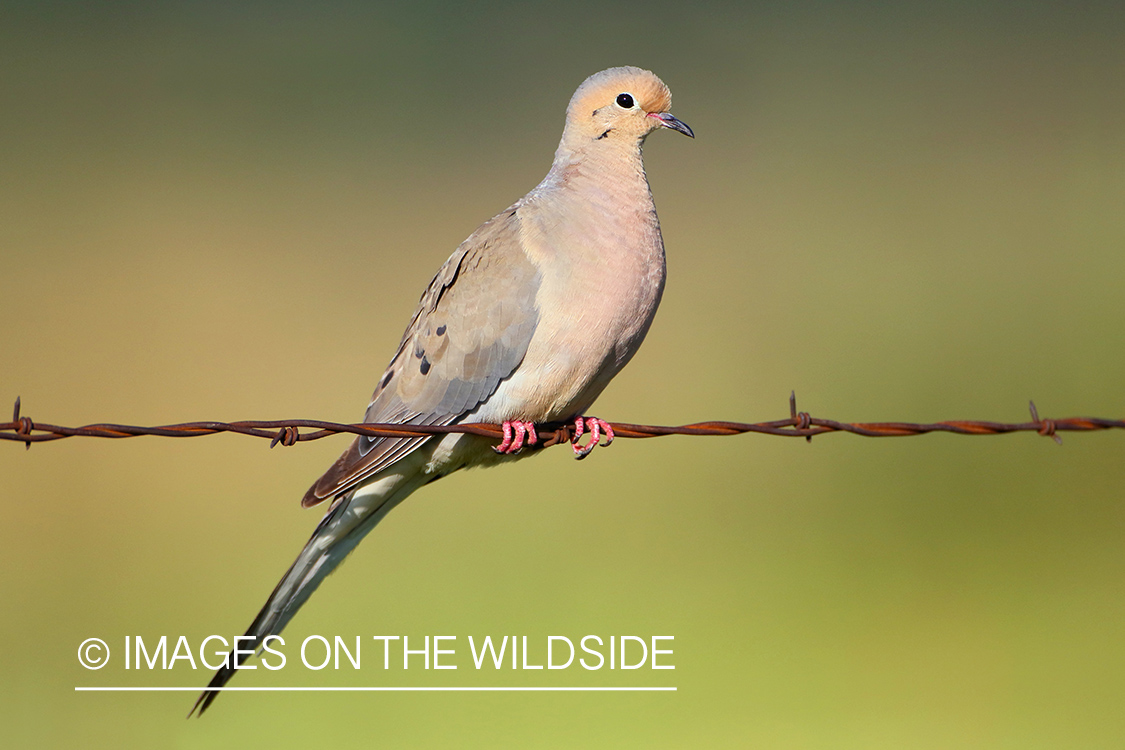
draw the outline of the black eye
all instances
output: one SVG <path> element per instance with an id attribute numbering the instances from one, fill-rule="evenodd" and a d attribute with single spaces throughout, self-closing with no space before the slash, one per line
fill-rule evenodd
<path id="1" fill-rule="evenodd" d="M 632 96 L 627 93 L 620 93 L 616 99 L 616 103 L 621 107 L 628 110 L 634 106 L 634 101 Z"/>

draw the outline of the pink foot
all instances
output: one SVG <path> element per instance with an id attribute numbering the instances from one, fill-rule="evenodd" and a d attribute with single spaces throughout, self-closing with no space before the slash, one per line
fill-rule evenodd
<path id="1" fill-rule="evenodd" d="M 538 437 L 535 425 L 531 421 L 507 420 L 502 424 L 503 434 L 503 442 L 493 448 L 498 454 L 513 455 L 521 451 L 525 444 L 525 437 L 527 446 L 537 444 Z"/>
<path id="2" fill-rule="evenodd" d="M 614 441 L 614 433 L 610 424 L 602 419 L 591 417 L 580 417 L 575 418 L 575 433 L 572 439 L 572 447 L 577 459 L 585 458 L 598 444 L 604 431 L 606 438 L 605 446 L 609 446 Z M 590 439 L 585 446 L 579 446 L 579 440 L 588 428 L 590 432 Z"/>

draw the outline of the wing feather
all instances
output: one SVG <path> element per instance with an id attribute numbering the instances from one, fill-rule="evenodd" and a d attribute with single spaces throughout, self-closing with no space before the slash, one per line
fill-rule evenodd
<path id="1" fill-rule="evenodd" d="M 493 395 L 501 382 L 512 375 L 523 360 L 539 320 L 536 298 L 541 276 L 520 245 L 518 211 L 513 207 L 485 224 L 464 241 L 442 267 L 425 291 L 392 361 L 380 381 L 365 414 L 365 422 L 430 425 L 454 424 Z M 358 438 L 306 494 L 301 504 L 306 508 L 352 489 L 420 447 L 428 438 Z"/>

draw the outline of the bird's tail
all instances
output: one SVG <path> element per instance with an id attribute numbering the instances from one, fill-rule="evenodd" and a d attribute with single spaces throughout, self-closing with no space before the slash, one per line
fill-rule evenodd
<path id="1" fill-rule="evenodd" d="M 247 653 L 236 660 L 233 650 L 199 697 L 188 716 L 197 712 L 200 717 L 219 694 L 220 690 L 249 658 L 249 654 L 260 650 L 267 636 L 279 634 L 328 574 L 332 572 L 366 535 L 392 508 L 429 479 L 418 471 L 390 473 L 344 496 L 330 508 L 295 561 L 280 581 L 238 644 Z M 400 463 L 414 463 L 408 459 Z"/>

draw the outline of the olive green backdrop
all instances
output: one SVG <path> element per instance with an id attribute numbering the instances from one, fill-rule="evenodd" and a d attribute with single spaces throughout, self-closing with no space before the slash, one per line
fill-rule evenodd
<path id="1" fill-rule="evenodd" d="M 480 3 L 384 8 L 374 4 L 16 4 L 0 8 L 0 401 L 22 396 L 25 415 L 60 424 L 288 418 L 358 419 L 425 283 L 467 233 L 536 184 L 549 166 L 570 94 L 589 73 L 634 63 L 661 74 L 697 140 L 659 132 L 647 142 L 646 160 L 670 259 L 667 295 L 644 348 L 596 405 L 602 418 L 651 423 L 784 418 L 790 389 L 812 414 L 846 420 L 1026 419 L 1029 397 L 1049 416 L 1125 415 L 1125 14 L 1120 3 L 953 3 L 931 11 L 894 3 L 638 4 Z M 286 631 L 289 667 L 239 674 L 232 685 L 676 685 L 677 693 L 227 693 L 201 721 L 184 721 L 193 693 L 75 693 L 85 685 L 204 685 L 207 670 L 124 671 L 123 637 L 240 635 L 320 517 L 297 506 L 303 491 L 347 444 L 343 437 L 282 449 L 243 436 L 0 445 L 0 744 L 13 747 L 440 747 L 1113 748 L 1125 741 L 1125 433 L 1067 435 L 1062 446 L 1034 435 L 874 440 L 835 434 L 812 441 L 756 436 L 623 441 L 579 464 L 562 448 L 511 467 L 456 475 L 411 497 L 331 577 Z M 465 635 L 674 635 L 674 671 L 475 672 L 465 651 Z M 458 635 L 458 671 L 381 670 L 381 654 L 367 641 L 362 670 L 311 672 L 294 663 L 306 635 Z M 91 673 L 76 662 L 78 643 L 96 635 L 115 651 L 108 668 Z"/>

